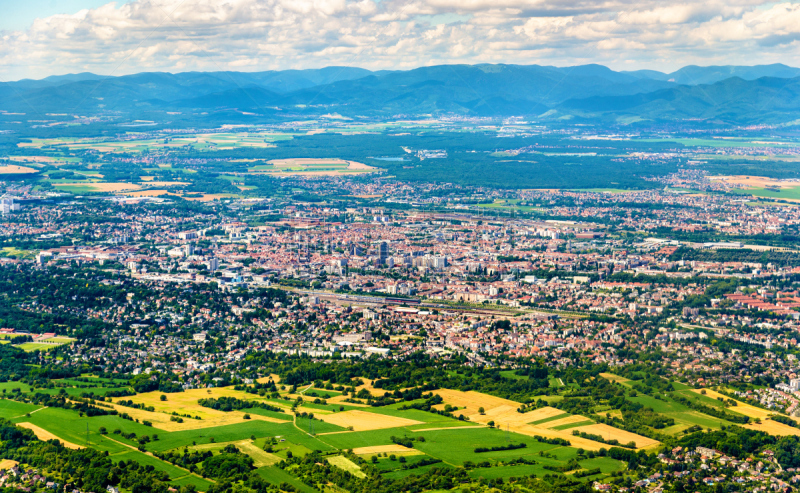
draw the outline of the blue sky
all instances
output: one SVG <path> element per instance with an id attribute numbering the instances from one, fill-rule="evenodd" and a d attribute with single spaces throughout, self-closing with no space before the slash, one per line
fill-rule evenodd
<path id="1" fill-rule="evenodd" d="M 510 63 L 564 66 L 597 62 L 617 70 L 653 69 L 668 72 L 686 65 L 747 65 L 777 63 L 800 66 L 800 0 L 777 2 L 770 0 L 571 0 L 121 0 L 112 5 L 103 0 L 0 0 L 0 81 L 88 71 L 111 76 L 146 71 L 230 70 L 249 71 L 346 65 L 375 69 L 398 69 L 449 63 Z"/>
<path id="2" fill-rule="evenodd" d="M 72 14 L 82 9 L 98 7 L 110 2 L 107 0 L 0 0 L 0 30 L 19 30 L 27 28 L 38 17 L 45 17 L 57 14 Z M 119 5 L 126 2 L 118 1 Z"/>

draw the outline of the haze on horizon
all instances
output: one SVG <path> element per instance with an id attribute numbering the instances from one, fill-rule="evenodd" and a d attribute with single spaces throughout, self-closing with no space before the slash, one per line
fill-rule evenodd
<path id="1" fill-rule="evenodd" d="M 669 0 L 609 0 L 601 5 L 583 0 L 140 0 L 106 3 L 101 0 L 30 0 L 22 6 L 16 2 L 0 22 L 0 79 L 5 81 L 87 71 L 105 75 L 122 75 L 147 71 L 252 71 L 313 68 L 335 65 L 357 66 L 369 69 L 406 69 L 427 65 L 454 63 L 501 63 L 567 66 L 590 63 L 604 64 L 616 70 L 651 69 L 668 72 L 687 65 L 746 65 L 779 63 L 800 66 L 800 2 L 778 2 L 733 0 L 692 3 Z"/>

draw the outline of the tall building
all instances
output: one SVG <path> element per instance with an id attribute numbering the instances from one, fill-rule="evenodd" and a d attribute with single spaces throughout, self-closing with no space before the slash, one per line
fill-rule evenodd
<path id="1" fill-rule="evenodd" d="M 380 242 L 379 245 L 378 249 L 379 253 L 379 263 L 382 265 L 386 263 L 386 259 L 388 258 L 389 254 L 389 246 L 387 242 Z"/>

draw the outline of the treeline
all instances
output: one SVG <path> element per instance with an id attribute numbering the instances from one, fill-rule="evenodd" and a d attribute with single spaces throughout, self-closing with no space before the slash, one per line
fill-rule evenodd
<path id="1" fill-rule="evenodd" d="M 499 451 L 514 450 L 518 449 L 527 448 L 527 443 L 512 444 L 514 443 L 506 445 L 489 447 L 478 447 L 474 449 L 475 454 L 476 453 L 492 452 Z"/>
<path id="2" fill-rule="evenodd" d="M 632 449 L 636 449 L 636 443 L 632 441 L 625 443 L 621 443 L 619 440 L 606 438 L 601 435 L 593 434 L 577 430 L 575 430 L 571 433 L 575 436 L 578 436 L 582 438 L 587 439 L 598 442 L 621 447 Z"/>
<path id="3" fill-rule="evenodd" d="M 234 397 L 223 396 L 218 398 L 210 398 L 197 400 L 201 406 L 210 408 L 221 411 L 228 412 L 235 410 L 246 409 L 259 408 L 275 412 L 283 413 L 285 411 L 282 408 L 268 404 L 269 403 L 238 399 L 239 398 Z"/>

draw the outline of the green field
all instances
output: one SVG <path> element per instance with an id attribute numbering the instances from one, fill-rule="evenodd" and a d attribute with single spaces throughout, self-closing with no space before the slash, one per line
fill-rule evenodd
<path id="1" fill-rule="evenodd" d="M 731 189 L 733 193 L 744 195 L 751 195 L 757 197 L 777 199 L 800 200 L 800 187 L 791 187 L 793 188 L 771 189 L 760 188 L 744 189 Z"/>

